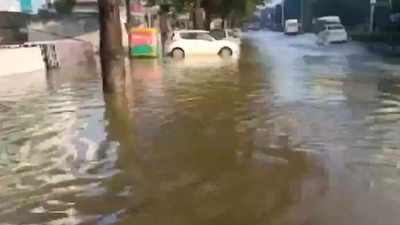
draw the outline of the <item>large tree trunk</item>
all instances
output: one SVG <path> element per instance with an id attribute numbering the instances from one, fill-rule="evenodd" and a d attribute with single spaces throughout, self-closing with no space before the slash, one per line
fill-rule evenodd
<path id="1" fill-rule="evenodd" d="M 126 15 L 127 23 L 129 26 L 130 22 L 130 0 L 125 0 L 126 10 Z"/>
<path id="2" fill-rule="evenodd" d="M 98 4 L 99 6 L 100 34 L 100 57 L 103 82 L 103 88 L 104 92 L 109 93 L 123 92 L 125 84 L 124 57 L 122 42 L 122 36 L 119 9 L 119 0 L 99 0 Z"/>
<path id="3" fill-rule="evenodd" d="M 205 12 L 206 17 L 205 20 L 206 21 L 203 21 L 204 26 L 203 24 L 203 26 L 206 30 L 210 30 L 211 20 L 212 22 L 211 15 L 212 14 Z"/>
<path id="4" fill-rule="evenodd" d="M 201 8 L 201 0 L 196 0 L 196 3 L 194 13 L 193 20 L 194 18 L 194 28 L 197 29 L 204 29 L 204 25 L 203 10 Z"/>

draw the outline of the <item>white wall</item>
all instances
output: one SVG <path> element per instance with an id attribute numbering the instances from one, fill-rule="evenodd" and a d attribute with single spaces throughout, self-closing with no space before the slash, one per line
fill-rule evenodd
<path id="1" fill-rule="evenodd" d="M 41 51 L 40 47 L 32 47 L 28 48 L 20 48 L 0 49 L 0 61 L 2 64 L 0 71 L 0 77 L 13 74 L 24 73 L 40 70 L 44 70 L 45 66 L 42 55 L 41 56 Z M 23 66 L 21 66 L 21 62 L 23 62 Z"/>

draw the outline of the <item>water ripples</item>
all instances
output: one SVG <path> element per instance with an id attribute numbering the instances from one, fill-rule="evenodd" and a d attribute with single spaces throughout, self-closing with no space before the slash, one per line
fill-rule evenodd
<path id="1" fill-rule="evenodd" d="M 95 77 L 81 83 L 74 82 L 72 74 L 65 73 L 64 76 L 71 76 L 71 80 L 66 79 L 64 84 L 53 84 L 51 91 L 42 88 L 49 84 L 41 85 L 42 80 L 32 80 L 32 86 L 37 87 L 23 94 L 15 94 L 11 91 L 0 97 L 0 202 L 0 216 L 4 222 L 15 224 L 27 223 L 32 224 L 43 224 L 53 220 L 50 224 L 78 224 L 80 220 L 74 207 L 74 201 L 66 202 L 60 199 L 75 195 L 94 196 L 101 193 L 101 185 L 104 179 L 109 178 L 118 173 L 116 167 L 118 143 L 107 140 L 104 119 L 104 103 L 100 84 Z"/>

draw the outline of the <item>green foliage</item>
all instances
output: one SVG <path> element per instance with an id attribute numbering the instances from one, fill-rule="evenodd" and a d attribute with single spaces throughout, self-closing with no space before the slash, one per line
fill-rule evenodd
<path id="1" fill-rule="evenodd" d="M 352 33 L 351 36 L 353 40 L 371 43 L 385 43 L 391 45 L 400 45 L 400 33 L 398 32 L 376 32 L 372 33 L 366 32 L 360 32 L 358 33 Z"/>
<path id="2" fill-rule="evenodd" d="M 400 0 L 392 0 L 392 11 L 398 13 L 400 13 Z"/>
<path id="3" fill-rule="evenodd" d="M 205 10 L 208 14 L 221 16 L 222 17 L 227 17 L 233 13 L 242 17 L 248 16 L 254 11 L 255 5 L 264 2 L 261 0 L 202 0 L 201 5 Z M 186 11 L 190 11 L 190 10 L 195 4 L 196 0 L 172 0 L 173 3 L 178 12 Z"/>
<path id="4" fill-rule="evenodd" d="M 57 12 L 61 14 L 70 14 L 72 11 L 76 3 L 76 0 L 56 0 L 54 4 L 54 6 Z"/>

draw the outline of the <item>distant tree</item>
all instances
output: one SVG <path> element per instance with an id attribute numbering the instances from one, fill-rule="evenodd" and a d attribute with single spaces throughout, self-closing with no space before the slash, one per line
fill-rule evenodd
<path id="1" fill-rule="evenodd" d="M 400 13 L 400 0 L 392 0 L 392 11 L 396 13 Z"/>
<path id="2" fill-rule="evenodd" d="M 314 13 L 315 17 L 326 16 L 331 15 L 335 15 L 340 17 L 344 25 L 355 25 L 360 24 L 366 22 L 369 16 L 370 4 L 370 0 L 334 0 L 336 1 L 328 0 L 318 0 L 315 4 L 315 8 Z"/>
<path id="3" fill-rule="evenodd" d="M 57 12 L 61 14 L 70 14 L 72 11 L 76 3 L 76 0 L 57 0 L 54 2 L 54 6 Z"/>
<path id="4" fill-rule="evenodd" d="M 187 11 L 191 8 L 195 7 L 195 3 L 199 1 L 201 7 L 205 10 L 208 23 L 212 16 L 217 17 L 227 18 L 235 16 L 235 19 L 248 17 L 252 14 L 254 10 L 256 5 L 265 2 L 262 0 L 172 0 L 173 3 L 176 9 L 180 12 Z"/>

